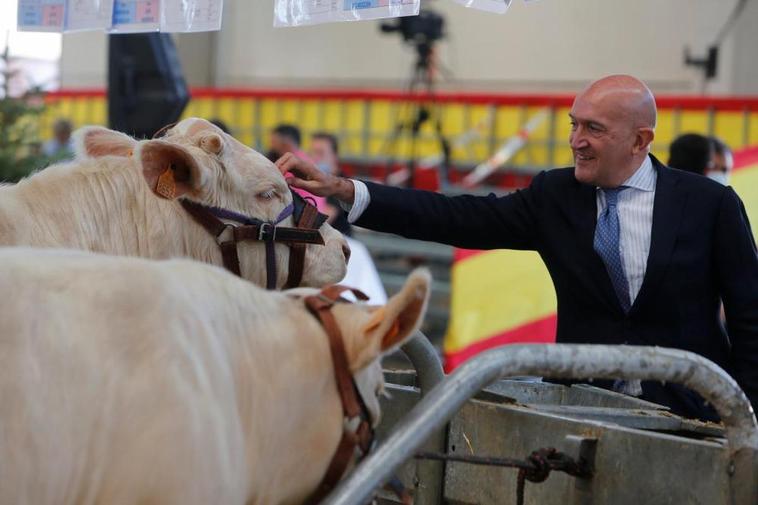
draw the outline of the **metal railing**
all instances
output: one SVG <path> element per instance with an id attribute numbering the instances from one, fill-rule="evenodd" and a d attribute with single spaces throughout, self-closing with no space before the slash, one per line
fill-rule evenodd
<path id="1" fill-rule="evenodd" d="M 441 428 L 476 393 L 499 378 L 512 375 L 548 375 L 555 378 L 617 378 L 664 381 L 681 384 L 697 392 L 717 410 L 724 424 L 727 436 L 727 448 L 733 460 L 734 503 L 749 504 L 758 503 L 758 422 L 748 400 L 734 380 L 714 363 L 696 354 L 680 350 L 652 347 L 588 345 L 508 345 L 489 351 L 471 359 L 446 378 L 419 402 L 394 429 L 391 436 L 373 453 L 325 500 L 323 505 L 350 505 L 367 502 L 377 488 L 391 476 L 395 469 L 415 453 L 432 433 Z"/>
<path id="2" fill-rule="evenodd" d="M 435 108 L 441 118 L 443 134 L 453 145 L 451 156 L 454 165 L 471 167 L 486 160 L 511 139 L 523 133 L 524 127 L 535 114 L 545 114 L 545 119 L 533 128 L 524 144 L 508 162 L 509 172 L 528 174 L 540 169 L 569 165 L 572 159 L 567 143 L 570 128 L 568 114 L 574 97 L 567 95 L 439 93 L 432 99 L 395 91 L 330 90 L 203 89 L 193 89 L 191 101 L 184 115 L 222 119 L 241 141 L 259 150 L 267 149 L 269 132 L 277 123 L 288 122 L 300 126 L 306 139 L 313 132 L 323 130 L 336 134 L 341 143 L 341 156 L 346 159 L 370 160 L 405 159 L 412 151 L 421 159 L 438 157 L 441 148 L 429 120 L 422 124 L 414 146 L 409 134 L 405 133 L 395 142 L 390 142 L 398 122 L 408 121 L 412 104 L 421 102 Z M 758 143 L 758 98 L 730 98 L 662 97 L 657 98 L 659 114 L 654 153 L 664 158 L 670 141 L 682 132 L 693 132 L 717 135 L 734 149 Z M 40 130 L 48 136 L 53 119 L 62 116 L 70 118 L 76 125 L 107 123 L 107 104 L 104 90 L 65 90 L 48 94 L 48 110 L 41 120 Z M 520 186 L 520 179 L 514 179 L 510 187 Z"/>

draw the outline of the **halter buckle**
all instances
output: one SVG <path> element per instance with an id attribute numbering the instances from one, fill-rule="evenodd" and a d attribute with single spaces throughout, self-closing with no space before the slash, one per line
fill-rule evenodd
<path id="1" fill-rule="evenodd" d="M 260 224 L 258 234 L 258 241 L 267 241 L 265 234 L 270 233 L 270 241 L 274 241 L 276 234 L 276 226 L 271 223 L 264 222 Z"/>
<path id="2" fill-rule="evenodd" d="M 234 242 L 234 230 L 236 227 L 236 225 L 225 223 L 224 227 L 221 231 L 215 238 L 216 241 L 219 246 L 225 243 Z"/>

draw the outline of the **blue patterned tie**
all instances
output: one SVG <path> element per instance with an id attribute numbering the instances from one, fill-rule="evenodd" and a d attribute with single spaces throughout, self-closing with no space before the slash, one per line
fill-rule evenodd
<path id="1" fill-rule="evenodd" d="M 630 301 L 628 289 L 628 284 L 620 254 L 619 244 L 620 230 L 617 207 L 619 193 L 628 188 L 623 187 L 608 189 L 602 189 L 606 199 L 606 209 L 598 216 L 594 240 L 594 249 L 602 258 L 622 307 L 625 313 L 630 310 Z"/>

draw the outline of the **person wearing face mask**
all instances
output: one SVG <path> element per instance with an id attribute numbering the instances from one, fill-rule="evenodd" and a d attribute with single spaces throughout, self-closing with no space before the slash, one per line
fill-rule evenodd
<path id="1" fill-rule="evenodd" d="M 712 360 L 733 376 L 754 406 L 758 408 L 758 258 L 752 232 L 739 196 L 729 187 L 718 185 L 701 176 L 667 167 L 649 152 L 655 135 L 657 113 L 654 95 L 644 83 L 629 75 L 611 75 L 591 83 L 576 96 L 569 114 L 569 144 L 574 156 L 574 166 L 542 172 L 525 188 L 504 196 L 445 195 L 432 192 L 397 188 L 325 174 L 314 165 L 288 155 L 276 162 L 281 172 L 294 174 L 288 183 L 323 196 L 335 196 L 349 212 L 349 221 L 370 229 L 471 249 L 503 248 L 538 251 L 552 277 L 558 301 L 556 342 L 661 346 L 689 350 Z M 603 386 L 671 407 L 674 414 L 716 420 L 716 413 L 699 395 L 680 385 L 650 381 L 611 381 Z M 719 318 L 720 299 L 725 304 L 728 336 Z M 506 263 L 492 268 L 510 268 Z"/>
<path id="2" fill-rule="evenodd" d="M 338 161 L 338 142 L 335 135 L 325 132 L 320 131 L 312 134 L 310 140 L 309 156 L 320 170 L 325 173 L 335 175 L 339 175 L 340 171 Z"/>
<path id="3" fill-rule="evenodd" d="M 338 160 L 339 145 L 336 136 L 328 132 L 321 131 L 311 134 L 308 156 L 319 169 L 322 173 L 337 176 L 341 175 Z M 351 224 L 347 221 L 347 212 L 339 206 L 339 204 L 333 197 L 327 198 L 326 213 L 330 218 L 330 224 L 347 236 L 352 236 Z"/>
<path id="4" fill-rule="evenodd" d="M 710 165 L 705 174 L 707 177 L 723 185 L 728 185 L 730 176 L 734 163 L 731 149 L 722 141 L 716 137 L 711 137 L 713 148 L 713 154 Z"/>
<path id="5" fill-rule="evenodd" d="M 387 295 L 373 260 L 368 250 L 363 243 L 353 237 L 352 225 L 347 221 L 347 213 L 335 198 L 327 198 L 326 209 L 329 224 L 342 233 L 350 248 L 351 254 L 347 267 L 347 272 L 341 284 L 357 288 L 364 292 L 369 298 L 368 302 L 372 304 L 384 304 L 387 300 Z M 326 132 L 317 132 L 312 134 L 308 154 L 313 163 L 322 173 L 336 176 L 340 175 L 338 156 L 339 146 L 336 136 Z"/>

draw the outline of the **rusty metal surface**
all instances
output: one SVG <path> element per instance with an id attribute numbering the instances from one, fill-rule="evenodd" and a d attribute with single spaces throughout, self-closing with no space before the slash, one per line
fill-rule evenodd
<path id="1" fill-rule="evenodd" d="M 444 489 L 444 480 L 445 464 L 441 462 L 429 461 L 417 461 L 410 458 L 394 472 L 406 486 L 413 497 L 415 505 L 436 505 L 442 502 L 442 496 Z M 389 396 L 381 399 L 382 420 L 375 433 L 380 445 L 392 432 L 394 428 L 402 419 L 420 401 L 421 395 L 420 389 L 414 387 L 394 384 L 387 384 L 386 389 Z M 443 427 L 429 439 L 423 446 L 423 450 L 438 452 L 444 452 L 446 447 L 447 430 Z M 385 503 L 396 503 L 396 497 L 391 493 L 382 490 L 378 495 L 383 498 Z M 429 481 L 430 467 L 433 474 Z"/>
<path id="2" fill-rule="evenodd" d="M 552 447 L 569 454 L 577 450 L 576 443 L 566 437 L 591 438 L 597 440 L 594 458 L 595 473 L 591 479 L 577 479 L 555 471 L 541 484 L 526 483 L 524 505 L 568 505 L 579 503 L 626 505 L 650 505 L 665 504 L 712 505 L 729 503 L 729 458 L 723 442 L 702 441 L 653 432 L 636 430 L 603 423 L 572 419 L 515 405 L 499 405 L 478 401 L 470 401 L 458 412 L 451 422 L 448 447 L 450 453 L 522 458 L 539 448 Z M 515 503 L 517 470 L 475 466 L 458 463 L 447 463 L 445 494 L 447 504 L 496 505 Z"/>
<path id="3" fill-rule="evenodd" d="M 726 427 L 728 451 L 721 450 L 728 457 L 738 454 L 750 454 L 748 461 L 755 461 L 754 454 L 758 448 L 758 430 L 755 417 L 744 394 L 730 377 L 710 361 L 691 353 L 671 349 L 619 346 L 564 345 L 513 345 L 489 351 L 469 361 L 448 377 L 413 409 L 396 428 L 387 441 L 354 472 L 324 503 L 348 505 L 366 501 L 377 487 L 386 480 L 393 470 L 417 450 L 430 434 L 444 425 L 467 399 L 499 377 L 522 374 L 533 375 L 547 375 L 558 378 L 578 378 L 583 377 L 664 380 L 682 384 L 695 390 L 712 403 L 723 419 Z M 748 476 L 739 486 L 749 490 L 741 494 L 751 498 L 755 493 L 755 473 L 751 477 L 750 471 L 740 468 L 736 473 Z M 581 424 L 589 421 L 574 421 Z M 671 437 L 681 442 L 680 437 Z"/>

